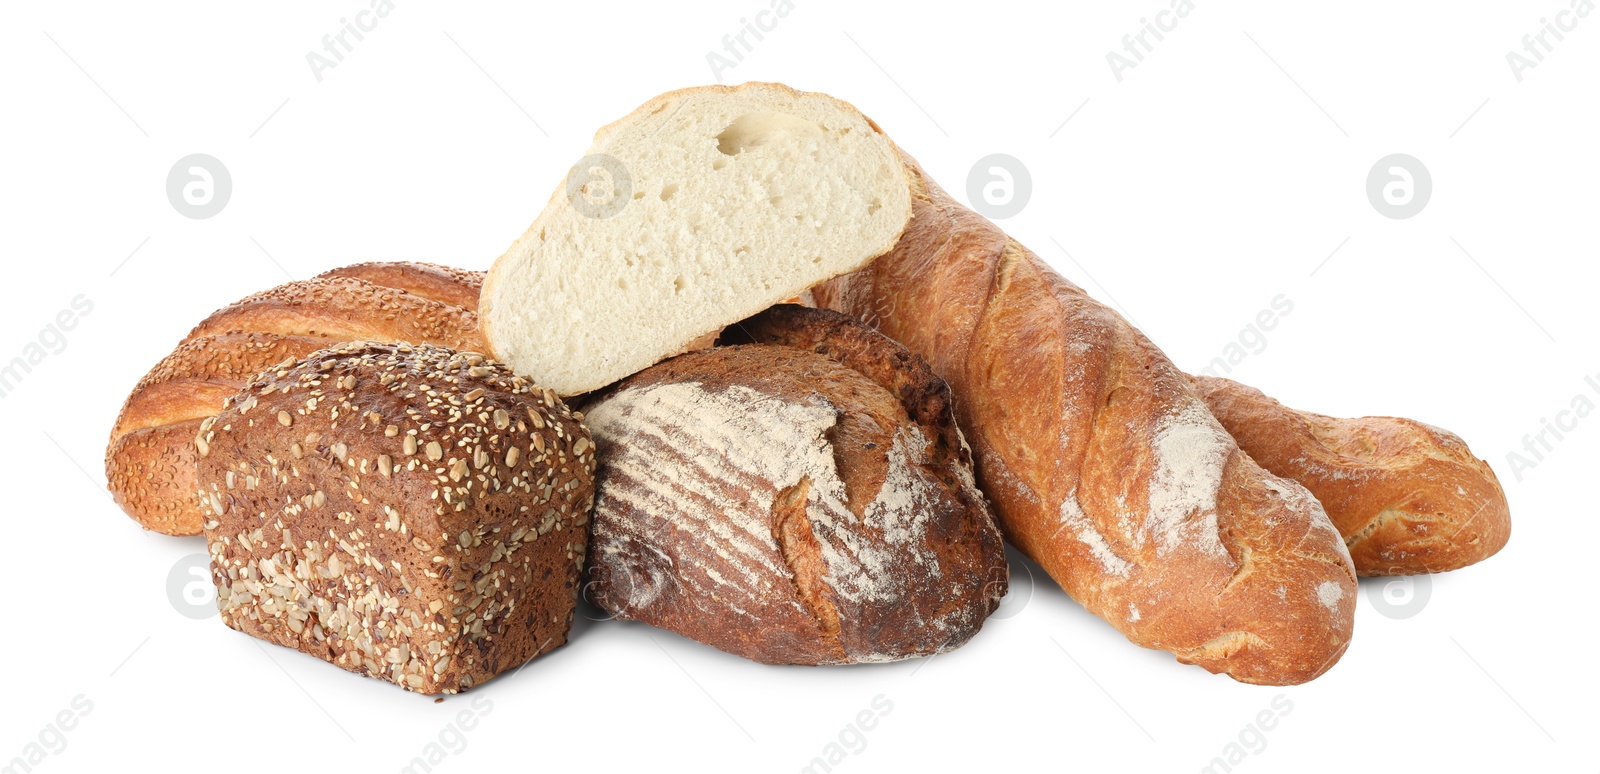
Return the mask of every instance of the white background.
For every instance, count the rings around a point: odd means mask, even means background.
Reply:
[[[1574,399],[1600,369],[1594,299],[1600,13],[1591,14],[1518,83],[1505,56],[1571,0],[1488,3],[1199,3],[1119,84],[1105,56],[1167,3],[910,5],[802,0],[723,81],[779,80],[853,101],[961,199],[974,161],[993,152],[1014,155],[1032,171],[1033,199],[1003,226],[1073,280],[1126,313],[1183,368],[1202,369],[1279,293],[1295,307],[1233,374],[1296,406],[1337,415],[1408,415],[1456,430],[1498,470],[1516,522],[1510,547],[1482,565],[1433,578],[1427,606],[1406,621],[1380,616],[1364,585],[1353,645],[1340,664],[1308,686],[1248,687],[1136,647],[1020,566],[1006,610],[964,648],[929,661],[845,668],[761,667],[644,625],[580,621],[567,647],[442,705],[176,612],[165,591],[169,568],[204,544],[142,531],[107,499],[100,465],[106,436],[125,392],[207,312],[256,290],[359,260],[416,259],[484,269],[529,223],[596,129],[661,91],[713,81],[706,55],[770,0],[695,3],[426,4],[404,0],[319,83],[304,58],[369,0],[319,3],[31,4],[0,9],[5,298],[0,362],[18,355],[80,293],[94,308],[0,404],[3,420],[6,700],[0,703],[0,764],[21,753],[80,693],[94,706],[35,770],[196,769],[399,771],[443,732],[453,749],[434,771],[600,769],[798,772],[881,694],[893,707],[834,771],[1107,770],[1200,771],[1282,694],[1293,706],[1235,771],[1460,770],[1594,771],[1600,763],[1594,656],[1597,416],[1585,418],[1517,481],[1506,458]],[[1419,157],[1432,172],[1432,201],[1408,220],[1380,217],[1363,192],[1373,162],[1396,151]],[[220,158],[234,179],[230,204],[205,221],[179,216],[164,193],[167,170],[191,152]],[[493,703],[459,744],[449,726],[475,696]]]

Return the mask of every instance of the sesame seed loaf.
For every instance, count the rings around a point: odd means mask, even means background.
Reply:
[[[212,415],[256,374],[275,365],[302,357],[335,342],[330,339],[262,333],[230,333],[197,338],[183,343],[140,380],[126,400],[113,428],[104,461],[108,487],[118,505],[145,528],[170,535],[200,535],[203,514],[195,500],[195,438],[201,423]]]
[[[1357,584],[1349,553],[1318,501],[1302,486],[1269,473],[1244,454],[1212,415],[1190,379],[1135,327],[1053,271],[1045,261],[940,189],[909,156],[904,159],[913,181],[914,216],[897,246],[865,268],[812,289],[817,304],[861,318],[928,360],[956,397],[958,423],[973,446],[979,482],[994,505],[1007,539],[1044,568],[1072,597],[1137,644],[1170,652],[1182,661],[1250,683],[1291,685],[1313,679],[1331,667],[1347,649],[1354,626]]]
[[[202,419],[215,415],[225,398],[240,390],[258,371],[341,341],[359,337],[413,341],[481,351],[473,311],[483,274],[418,263],[365,263],[328,272],[323,278],[288,284],[217,311],[140,381],[127,398],[112,429],[104,461],[108,487],[119,506],[145,528],[172,535],[200,535],[202,515],[194,499],[194,436]]]
[[[1292,409],[1251,387],[1220,378],[1197,376],[1195,380],[1215,416],[1253,459],[1276,474],[1302,483],[1317,497],[1343,536],[1359,576],[1409,575],[1458,569],[1490,557],[1507,544],[1512,526],[1506,496],[1490,466],[1476,457],[1458,435],[1414,420],[1387,417],[1335,418]]]
[[[424,694],[451,693],[471,687],[564,643],[571,622],[594,488],[592,443],[580,420],[559,399],[479,355],[426,345],[347,342],[260,375],[202,427],[198,439],[197,492],[210,513],[204,526],[222,620],[234,629]]]
[[[476,312],[485,272],[465,270],[444,265],[420,262],[395,261],[391,262],[369,262],[342,267],[322,273],[318,278],[332,278],[343,277],[361,280],[378,286],[402,290],[414,295]]]
[[[250,296],[213,313],[193,329],[187,339],[234,331],[263,331],[291,335],[320,336],[340,341],[363,339],[435,344],[461,350],[484,351],[476,313],[401,290],[347,277],[326,277],[288,283]]]
[[[738,326],[757,340],[801,343],[726,346],[677,356],[631,377],[587,403],[600,461],[588,573],[590,598],[618,618],[643,621],[754,661],[777,664],[839,664],[888,661],[948,651],[971,639],[1006,591],[1007,566],[1000,534],[975,483],[941,383],[921,363],[889,341],[831,313],[793,308],[805,314],[766,314]],[[843,322],[851,336],[825,329]]]

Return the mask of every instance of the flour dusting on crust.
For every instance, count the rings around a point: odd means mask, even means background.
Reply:
[[[626,543],[650,543],[651,536],[686,531],[735,571],[731,576],[714,568],[676,568],[677,579],[689,593],[726,604],[745,595],[774,598],[772,579],[790,575],[767,518],[780,491],[807,479],[811,482],[806,511],[825,563],[827,582],[839,599],[890,605],[915,591],[911,584],[936,581],[941,575],[934,553],[925,544],[926,530],[942,487],[916,464],[927,455],[928,439],[916,427],[900,427],[887,454],[888,472],[874,499],[857,518],[849,507],[827,434],[837,421],[838,409],[818,394],[805,401],[782,400],[740,384],[713,391],[694,381],[627,388],[592,407],[586,422],[606,453],[596,500],[593,540],[598,551],[609,554]],[[903,568],[908,560],[917,565],[919,578],[910,578]],[[636,602],[647,604],[658,598],[644,593]],[[728,491],[739,491],[744,499],[730,501]]]
[[[1235,445],[1201,401],[1194,399],[1182,406],[1176,413],[1163,418],[1159,424],[1152,443],[1155,466],[1149,485],[1149,509],[1145,526],[1155,540],[1158,556],[1164,556],[1181,545],[1188,545],[1215,556],[1227,555],[1218,535],[1216,500],[1226,464]]]
[[[1061,530],[1067,531],[1085,545],[1108,573],[1119,576],[1126,576],[1132,571],[1132,565],[1114,552],[1110,545],[1082,510],[1075,489],[1063,499],[1059,510],[1061,526]]]

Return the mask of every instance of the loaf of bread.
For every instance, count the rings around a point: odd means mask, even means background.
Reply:
[[[958,421],[974,449],[978,476],[1010,541],[1044,568],[1075,599],[1140,645],[1170,651],[1180,659],[1252,684],[1295,684],[1319,676],[1341,656],[1352,634],[1357,585],[1349,554],[1318,501],[1301,485],[1275,476],[1243,454],[1209,410],[1194,386],[1151,342],[1114,312],[1089,297],[995,225],[956,202],[906,157],[913,182],[913,219],[895,248],[862,270],[814,288],[816,303],[863,319],[925,358],[955,394]]]
[[[593,145],[523,236],[493,265],[484,284],[480,313],[490,354],[564,396],[601,388],[682,350],[687,343],[805,290],[815,282],[858,268],[893,245],[911,215],[907,180],[893,144],[851,105],[825,95],[801,92],[776,84],[752,83],[734,87],[701,87],[663,94],[598,132]]]
[[[484,350],[473,311],[483,275],[419,262],[368,263],[334,270],[312,280],[290,283],[242,300],[211,315],[133,388],[112,428],[104,463],[109,490],[126,513],[146,528],[171,535],[200,535],[202,514],[194,498],[195,436],[200,423],[220,411],[223,399],[239,391],[257,372],[341,341],[364,338],[437,344],[472,351]]]
[[[234,629],[426,695],[467,689],[564,643],[573,615],[593,492],[594,455],[589,433],[560,400],[480,355],[424,345],[347,342],[261,374],[203,425],[198,436],[197,494],[208,511],[204,526],[222,620]]]
[[[1509,539],[1511,524],[1506,496],[1489,464],[1477,458],[1456,434],[1417,421],[1386,417],[1340,419],[1291,409],[1251,387],[1221,378],[1197,376],[1195,380],[1215,416],[1254,460],[1275,474],[1300,482],[1317,497],[1344,538],[1359,576],[1405,575],[1447,571],[1476,563],[1498,552]]]
[[[761,342],[691,352],[647,369],[591,399],[585,412],[598,447],[599,470],[590,549],[589,597],[618,618],[643,621],[754,661],[776,664],[839,664],[886,661],[934,654],[958,647],[975,634],[1006,592],[1007,566],[1000,534],[971,474],[969,453],[954,423],[947,389],[921,361],[892,342],[839,314],[784,306],[728,329],[734,340]]]

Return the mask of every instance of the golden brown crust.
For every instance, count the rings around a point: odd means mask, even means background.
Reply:
[[[369,262],[339,268],[320,274],[318,278],[354,278],[379,286],[403,290],[414,295],[476,312],[485,273],[481,271],[472,271],[433,263],[399,261],[395,262]]]
[[[1210,415],[1191,383],[1138,330],[1051,270],[1042,260],[942,191],[907,157],[915,181],[913,221],[894,250],[859,272],[824,283],[813,291],[819,305],[853,314],[921,355],[951,385],[959,424],[974,449],[980,483],[993,502],[1007,538],[1046,569],[1074,598],[1140,645],[1172,651],[1181,660],[1252,683],[1290,684],[1308,681],[1330,668],[1349,644],[1357,588],[1348,553],[1320,507],[1305,489],[1270,474],[1243,454]]]
[[[104,461],[108,487],[118,505],[145,528],[171,535],[200,535],[202,515],[194,499],[194,436],[201,420],[217,414],[224,402],[246,384],[257,372],[287,360],[295,359],[335,342],[324,339],[261,333],[236,333],[196,338],[181,344],[142,378],[125,401],[112,430]]]
[[[1491,468],[1452,433],[1412,420],[1386,417],[1334,418],[1288,408],[1256,389],[1222,378],[1195,376],[1196,382],[1213,412],[1246,453],[1267,469],[1305,485],[1321,502],[1345,540],[1359,576],[1404,575],[1447,571],[1476,563],[1498,552],[1508,542],[1511,526],[1507,498]]]
[[[348,342],[262,374],[203,425],[198,437],[197,496],[209,510],[205,529],[223,622],[235,629],[427,695],[462,691],[564,643],[572,616],[593,490],[594,457],[590,437],[577,417],[552,395],[478,355],[423,345]]]
[[[620,617],[648,622],[741,656],[766,663],[833,664],[900,659],[949,650],[973,636],[1005,591],[1005,558],[998,531],[959,454],[945,448],[940,424],[922,426],[888,390],[847,363],[867,339],[839,338],[835,358],[812,347],[740,345],[693,352],[658,364],[595,397],[587,412],[602,457],[591,548],[591,585],[598,603]],[[743,326],[760,341],[793,336],[829,349],[803,321],[759,314]],[[669,393],[693,398],[675,403],[660,397]],[[733,438],[724,448],[714,444],[719,435]],[[886,365],[894,359],[858,354]],[[900,348],[872,334],[887,350]]]
[[[214,415],[224,401],[263,369],[350,338],[408,339],[472,349],[478,343],[472,311],[347,275],[288,284],[218,311],[139,381],[124,403],[110,435],[105,460],[108,487],[123,510],[147,528],[173,535],[199,535],[202,518],[193,497],[193,435],[197,420]],[[458,279],[462,284],[453,296],[473,299],[482,274],[420,264],[364,264],[334,271],[426,290],[441,299],[453,295],[443,284]]]
[[[302,336],[318,336],[339,341],[365,339],[439,345],[463,351],[484,351],[476,314],[464,309],[353,278],[335,277],[292,282],[248,297],[218,311],[196,326],[186,339],[237,331],[259,331]]]

